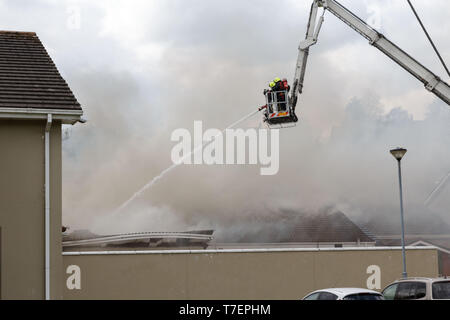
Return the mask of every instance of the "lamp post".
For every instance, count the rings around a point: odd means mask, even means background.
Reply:
[[[403,268],[403,272],[402,274],[403,278],[407,278],[406,264],[405,241],[404,215],[403,200],[402,180],[401,169],[401,161],[405,154],[406,154],[407,150],[402,148],[398,148],[390,151],[391,154],[395,157],[398,162],[399,187],[400,193],[400,198],[401,220],[401,229],[402,233],[401,237],[402,247]]]

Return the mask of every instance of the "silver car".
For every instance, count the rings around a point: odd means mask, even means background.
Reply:
[[[385,288],[382,293],[386,300],[450,300],[450,279],[444,278],[404,278],[406,279],[401,279],[394,282]]]

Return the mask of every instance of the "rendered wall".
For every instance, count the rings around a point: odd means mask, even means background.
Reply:
[[[367,268],[372,265],[381,267],[381,289],[402,275],[401,250],[397,249],[357,250],[350,249],[324,250],[311,250],[275,252],[227,252],[209,253],[193,252],[178,253],[98,254],[93,253],[87,254],[65,253],[63,257],[64,269],[73,265],[80,266],[80,278],[81,290],[64,288],[64,299],[300,299],[309,292],[317,289],[331,287],[366,287],[368,277]],[[408,272],[410,276],[425,276],[436,277],[438,273],[437,249],[410,249],[407,253]],[[64,283],[71,275],[65,274]]]
[[[440,264],[440,275],[450,277],[450,254],[441,251],[439,252]]]
[[[1,299],[45,299],[45,279],[44,275],[45,247],[45,220],[44,203],[45,199],[44,178],[44,136],[46,120],[0,120],[0,212],[1,246],[0,251]],[[51,128],[50,141],[51,233],[51,295],[53,299],[62,297],[62,286],[61,225],[61,123],[55,122]]]

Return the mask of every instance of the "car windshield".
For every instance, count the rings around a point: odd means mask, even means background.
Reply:
[[[380,294],[370,293],[359,293],[355,294],[348,295],[343,299],[346,300],[383,300],[383,298]]]
[[[304,298],[304,300],[318,300],[320,293],[321,292],[316,292],[318,293],[314,293]]]
[[[318,300],[337,300],[338,296],[335,295],[335,294],[328,292],[321,292],[319,297]]]
[[[394,300],[396,292],[398,285],[399,284],[393,284],[385,289],[382,294],[386,300]]]
[[[433,299],[450,299],[450,281],[443,281],[441,282],[437,282],[433,283],[432,287],[432,291]]]

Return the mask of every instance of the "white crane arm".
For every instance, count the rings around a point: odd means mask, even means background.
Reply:
[[[424,66],[380,33],[371,27],[365,22],[343,6],[334,0],[314,0],[312,7],[311,12],[306,39],[299,48],[299,55],[296,68],[293,90],[290,98],[291,106],[295,108],[298,94],[302,93],[303,83],[309,49],[309,47],[317,42],[317,38],[323,19],[323,15],[317,27],[315,25],[318,8],[322,7],[330,12],[341,20],[368,40],[370,44],[378,49],[410,73],[424,84],[426,89],[432,92],[450,106],[450,86],[431,71]]]
[[[297,103],[298,94],[302,94],[304,79],[309,52],[309,47],[317,43],[318,36],[324,19],[323,13],[320,19],[318,25],[316,26],[317,15],[318,11],[318,3],[314,1],[311,8],[307,30],[305,40],[300,43],[299,48],[299,54],[298,56],[292,90],[289,99],[289,103],[294,110]]]

